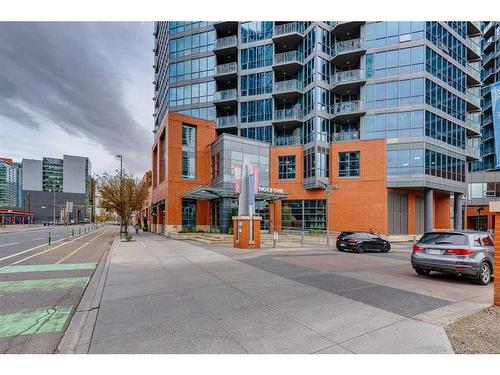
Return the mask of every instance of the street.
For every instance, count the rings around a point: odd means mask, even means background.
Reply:
[[[86,230],[82,227],[83,233],[71,240],[65,242],[66,228],[62,227],[26,232],[13,233],[0,235],[0,353],[54,353],[68,323],[101,257],[109,247],[116,232],[116,227],[105,227],[91,231],[89,225]],[[47,245],[49,231],[51,231],[53,240],[51,246]]]

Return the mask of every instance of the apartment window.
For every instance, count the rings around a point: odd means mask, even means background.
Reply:
[[[434,22],[427,22],[426,31],[426,38],[433,43],[438,47],[443,50],[446,54],[450,56],[464,66],[466,63],[466,49],[465,45],[438,22],[432,21]]]
[[[420,136],[424,135],[424,110],[418,111],[410,111],[387,113],[366,116],[364,120],[365,136],[368,139],[390,138],[416,136]]]
[[[241,136],[244,137],[261,141],[272,143],[272,126],[261,126],[257,127],[241,128]]]
[[[207,52],[212,51],[215,40],[215,31],[210,31],[208,32],[195,34],[183,37],[176,39],[171,39],[169,43],[169,58],[175,58],[203,52]]]
[[[206,82],[170,88],[169,93],[169,102],[170,106],[178,106],[212,102],[215,90],[215,81],[209,81],[211,82]]]
[[[216,178],[220,176],[221,174],[221,153],[220,151],[211,156],[211,165],[212,171],[211,169],[212,178]]]
[[[424,172],[424,151],[423,147],[417,144],[412,144],[411,148],[405,147],[408,145],[404,145],[399,149],[387,151],[387,175],[392,176],[422,175]]]
[[[273,21],[255,21],[251,22],[246,22],[241,24],[241,44],[249,43],[265,39],[268,39],[272,37],[273,29]]]
[[[462,93],[466,93],[466,76],[464,72],[448,60],[433,50],[428,47],[426,49],[426,70],[433,75]]]
[[[354,152],[339,152],[339,177],[356,177],[360,176],[360,151]]]
[[[241,70],[260,68],[261,67],[269,66],[272,64],[273,52],[273,44],[265,44],[267,45],[253,47],[244,49],[241,50]]]
[[[326,200],[291,200],[291,201],[282,201],[282,217],[281,222],[283,230],[301,230],[302,226],[308,230],[326,230]]]
[[[395,44],[406,41],[424,39],[424,34],[425,22],[418,21],[412,22],[405,21],[399,22],[392,21],[394,22],[381,22],[367,23],[365,29],[365,39],[367,48],[372,48]]]
[[[242,123],[252,122],[271,121],[272,117],[272,99],[264,99],[262,100],[253,101],[245,102],[241,102],[241,112],[240,117]]]
[[[368,109],[389,108],[413,104],[421,104],[424,100],[424,78],[416,78],[418,79],[413,79],[380,83],[376,84],[366,85],[367,110]]]
[[[215,65],[215,56],[203,57],[205,58],[194,59],[172,64],[169,65],[169,77],[170,83],[173,83],[181,81],[201,78],[212,77]]]
[[[424,46],[417,46],[416,47],[400,49],[372,54],[368,54],[366,58],[367,74],[367,78],[379,78],[393,76],[400,74],[405,74],[413,72],[419,72],[424,70]]]
[[[304,150],[304,167],[303,174],[304,178],[319,177],[329,177],[329,149],[325,147],[311,147]]]
[[[267,94],[272,92],[272,72],[265,72],[261,73],[253,74],[241,76],[241,96],[247,96]]]
[[[295,155],[292,155],[288,156],[279,156],[278,159],[278,178],[283,180],[290,179],[295,179],[296,173],[296,159]]]
[[[425,174],[460,182],[465,182],[465,160],[460,159],[429,149],[425,149]]]
[[[426,79],[426,86],[425,90],[426,94],[426,103],[462,121],[465,121],[466,109],[466,103],[465,101],[434,82]]]
[[[196,178],[196,127],[189,125],[182,125],[182,177],[192,179]]]

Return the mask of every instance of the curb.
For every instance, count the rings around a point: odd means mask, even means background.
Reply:
[[[111,260],[111,254],[115,245],[117,236],[114,236],[113,242],[109,248],[103,255],[84,293],[56,350],[55,354],[87,354],[89,350],[94,328],[96,321]]]

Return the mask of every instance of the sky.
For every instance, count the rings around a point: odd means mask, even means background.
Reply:
[[[63,154],[86,156],[92,161],[92,172],[99,174],[119,168],[119,160],[114,155],[122,153],[124,168],[133,172],[139,179],[150,166],[150,150],[153,139],[153,69],[153,24],[149,22],[78,22],[74,23],[52,22],[0,22],[0,156],[20,161],[24,158],[40,159],[45,156],[62,158]]]

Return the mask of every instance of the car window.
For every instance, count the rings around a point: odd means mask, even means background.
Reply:
[[[362,239],[366,239],[367,237],[365,233],[356,233],[353,235],[357,238]]]
[[[481,236],[478,234],[474,234],[473,239],[474,246],[482,246],[481,241]]]
[[[481,242],[483,246],[494,246],[494,244],[490,236],[488,235],[481,237]]]
[[[437,245],[441,244],[446,245],[468,245],[468,238],[466,234],[451,233],[433,232],[431,233],[426,233],[421,239],[418,243]]]
[[[374,238],[374,240],[378,240],[379,238],[377,235],[373,234],[368,234],[368,237],[373,240]]]

